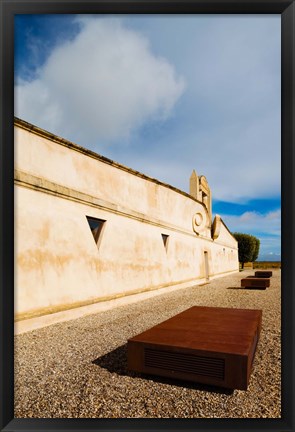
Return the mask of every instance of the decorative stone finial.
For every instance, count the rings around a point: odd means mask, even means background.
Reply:
[[[197,174],[195,170],[194,169],[190,177],[190,195],[196,199],[199,199],[199,179]]]
[[[211,229],[211,233],[213,240],[217,239],[220,233],[221,225],[221,217],[218,215],[216,215],[213,222]]]

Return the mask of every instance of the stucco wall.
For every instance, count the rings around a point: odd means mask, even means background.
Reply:
[[[43,179],[47,179],[54,183],[85,194],[102,199],[106,205],[110,204],[118,210],[125,209],[134,210],[144,217],[163,219],[167,223],[176,224],[181,228],[191,230],[191,216],[194,211],[205,211],[204,205],[193,200],[171,188],[164,187],[157,181],[152,181],[144,176],[137,175],[134,171],[119,165],[114,162],[98,157],[76,146],[69,146],[60,144],[16,126],[15,131],[15,169]],[[210,238],[210,229],[201,234]]]
[[[205,251],[208,257],[209,276],[213,277],[238,270],[237,243],[222,223],[218,239],[211,239],[211,223],[205,206],[189,196],[159,182],[81,149],[37,129],[29,129],[26,123],[16,121],[15,134],[15,225],[16,229],[15,244],[15,306],[16,318],[24,318],[93,303],[124,295],[186,283],[206,281]],[[99,247],[95,244],[86,216],[105,220],[104,229],[100,237]],[[193,218],[196,213],[201,214],[205,222],[199,235],[193,231]],[[162,234],[169,235],[167,248],[163,244]]]

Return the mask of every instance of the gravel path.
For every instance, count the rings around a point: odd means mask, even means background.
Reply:
[[[122,418],[127,417],[138,418],[151,417],[169,418],[279,418],[281,414],[281,399],[280,376],[281,372],[280,333],[280,301],[281,297],[280,270],[273,270],[270,287],[265,290],[250,290],[240,289],[240,279],[254,272],[246,269],[244,272],[213,280],[209,284],[179,290],[136,303],[22,334],[15,337],[15,417],[54,418]],[[262,330],[255,357],[248,391],[233,391],[187,382],[141,375],[128,372],[126,365],[126,345],[127,339],[194,305],[258,309],[263,309]]]

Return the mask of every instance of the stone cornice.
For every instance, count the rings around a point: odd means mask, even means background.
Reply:
[[[152,182],[169,189],[190,199],[198,203],[203,206],[207,212],[206,206],[200,201],[196,199],[189,194],[175,187],[148,176],[140,172],[105,157],[65,139],[36,126],[14,116],[14,125],[27,131],[63,146],[83,154],[87,156],[95,159],[99,161],[141,178],[148,181]]]
[[[131,218],[141,222],[146,223],[166,229],[178,232],[195,238],[197,236],[192,231],[186,230],[172,224],[167,223],[163,221],[125,207],[85,193],[52,182],[46,179],[15,169],[14,176],[15,184],[24,187],[55,196],[82,204],[90,206],[125,217]],[[198,237],[209,241],[213,241],[209,238],[200,236]]]

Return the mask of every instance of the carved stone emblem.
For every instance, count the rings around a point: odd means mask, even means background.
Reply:
[[[205,214],[201,213],[202,212],[198,212],[193,215],[192,225],[193,223],[193,229],[195,233],[200,234],[204,229],[206,225],[206,218]]]

